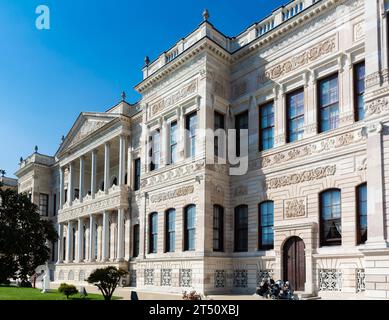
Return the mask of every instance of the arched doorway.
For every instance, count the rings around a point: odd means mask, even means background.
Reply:
[[[289,281],[294,289],[294,290],[299,291],[304,291],[306,276],[305,246],[303,241],[300,237],[293,236],[286,241],[283,248],[283,281]]]

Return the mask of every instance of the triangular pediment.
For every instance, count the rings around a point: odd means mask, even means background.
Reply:
[[[57,153],[57,154],[62,152],[67,149],[72,147],[83,141],[97,131],[118,117],[118,114],[96,113],[81,113],[66,137],[62,143]]]

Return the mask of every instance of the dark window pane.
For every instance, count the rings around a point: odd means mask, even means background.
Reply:
[[[235,208],[235,219],[234,223],[235,231],[235,242],[234,240],[235,246],[235,251],[238,252],[243,252],[248,250],[248,207],[244,205],[240,206]]]
[[[366,183],[361,185],[357,188],[357,210],[358,218],[357,216],[358,226],[358,234],[357,236],[358,244],[362,244],[366,242],[367,240],[367,185]]]
[[[149,225],[150,231],[150,238],[149,249],[149,253],[156,253],[157,251],[158,230],[158,214],[156,213],[152,213],[150,216],[150,227]]]
[[[236,140],[236,156],[239,157],[240,155],[240,130],[247,129],[248,129],[248,112],[246,111],[236,116],[235,115],[235,120]]]
[[[319,126],[320,132],[324,132],[329,130],[336,129],[339,125],[339,112],[338,89],[338,74],[327,78],[320,81],[318,86],[319,90]]]
[[[273,101],[259,108],[260,125],[259,128],[259,144],[260,150],[266,150],[272,148],[274,144],[274,112]]]
[[[274,233],[273,229],[274,225],[274,205],[273,201],[266,201],[259,205],[259,248],[262,249],[272,249],[274,240]]]
[[[340,245],[341,243],[341,195],[339,190],[335,189],[331,189],[320,194],[320,203],[321,231],[321,245]]]
[[[174,209],[169,209],[166,213],[166,252],[174,252],[175,250],[175,221],[176,213]]]
[[[223,235],[224,229],[223,231],[224,222],[223,224],[224,212],[223,207],[220,206],[215,204],[213,214],[214,214],[213,219],[213,250],[216,251],[223,251]]]
[[[190,251],[195,250],[195,234],[196,226],[195,228],[196,218],[196,209],[195,205],[190,205],[185,208],[184,215],[185,236],[184,241],[184,250],[186,251]]]
[[[354,80],[354,99],[356,106],[356,121],[358,121],[363,120],[365,116],[365,112],[364,108],[365,106],[364,102],[365,82],[365,64],[366,63],[362,62],[354,66],[354,75],[355,79]]]
[[[140,186],[141,167],[141,165],[140,158],[134,160],[134,190],[139,190]]]

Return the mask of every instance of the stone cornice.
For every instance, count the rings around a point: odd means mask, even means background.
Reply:
[[[238,62],[244,57],[272,41],[285,35],[293,29],[299,27],[308,21],[318,16],[329,9],[334,7],[347,1],[348,0],[329,0],[319,2],[303,11],[294,17],[282,23],[272,30],[253,40],[244,46],[232,52],[228,51],[207,36],[205,36],[199,40],[189,48],[183,52],[173,60],[162,67],[141,82],[135,86],[135,90],[142,94],[150,87],[181,66],[193,57],[206,50],[214,54],[223,60],[226,64],[232,64]]]

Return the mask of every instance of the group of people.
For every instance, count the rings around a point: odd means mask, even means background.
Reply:
[[[290,285],[289,281],[285,281],[285,282],[281,280],[274,281],[273,279],[264,279],[256,290],[256,294],[266,298],[285,300],[294,300],[294,290],[293,290],[291,285]]]

